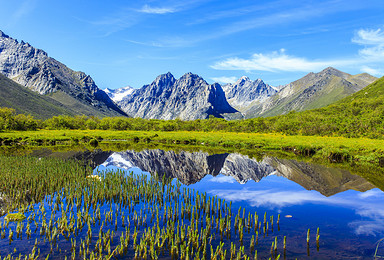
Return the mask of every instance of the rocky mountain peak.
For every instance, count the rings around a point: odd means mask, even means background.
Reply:
[[[242,85],[246,83],[247,82],[251,82],[251,81],[247,76],[243,76],[239,78],[234,84],[235,85]]]
[[[165,74],[163,74],[158,76],[153,83],[154,84],[158,86],[165,86],[174,84],[174,83],[176,80],[173,75],[169,72]]]
[[[198,84],[203,84],[208,85],[208,84],[203,78],[196,74],[190,72],[185,74],[177,81],[180,83],[184,85],[190,85],[190,86]]]
[[[9,38],[9,36],[4,33],[4,32],[0,30],[0,37]]]
[[[327,67],[327,68],[318,73],[321,76],[327,75],[331,75],[346,79],[347,78],[351,75],[350,74],[343,72],[332,67]]]
[[[210,114],[219,117],[223,117],[223,114],[230,113],[238,113],[235,109],[230,106],[225,98],[225,95],[220,85],[216,84],[209,85],[204,79],[197,75],[192,73],[186,73],[176,81],[170,73],[164,74],[156,78],[156,80],[149,85],[145,85],[140,89],[135,90],[132,94],[120,101],[118,103],[126,113],[134,117],[161,119],[168,120],[178,118],[185,120],[203,119],[208,118]]]
[[[272,95],[278,91],[276,89],[266,84],[260,79],[253,81],[247,77],[243,76],[237,80],[234,84],[227,84],[222,87],[224,91],[229,103],[235,108],[241,111],[248,107],[251,103],[256,102],[260,102]]]
[[[64,105],[72,108],[80,114],[93,115],[106,115],[110,116],[117,115],[125,115],[104,92],[99,89],[91,77],[83,72],[74,71],[58,61],[48,56],[48,54],[42,50],[38,49],[23,41],[19,42],[1,32],[0,37],[0,73],[22,85],[40,94],[44,95],[49,93],[53,94],[60,91],[60,94],[51,96]]]
[[[287,113],[292,110],[299,111],[323,107],[333,103],[360,90],[372,82],[377,78],[371,76],[351,75],[331,67],[329,67],[317,73],[312,72],[297,80],[288,84],[273,96],[264,102],[248,108],[246,112],[246,117],[267,116],[274,116]]]

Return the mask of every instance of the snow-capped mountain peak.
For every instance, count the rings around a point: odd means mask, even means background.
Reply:
[[[124,87],[116,89],[110,89],[108,88],[104,89],[104,91],[112,100],[116,102],[120,101],[126,97],[132,94],[135,89],[129,86],[125,86],[127,87]]]

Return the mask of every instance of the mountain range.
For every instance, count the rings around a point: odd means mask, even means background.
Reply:
[[[198,182],[208,175],[216,176],[220,174],[231,177],[239,183],[244,184],[249,181],[252,180],[257,182],[270,175],[275,175],[284,177],[297,183],[308,190],[315,190],[326,196],[330,196],[351,189],[359,191],[366,191],[375,187],[363,178],[352,174],[345,170],[307,163],[293,160],[279,159],[271,157],[266,157],[262,160],[258,161],[245,155],[234,153],[229,154],[227,153],[210,155],[204,152],[190,152],[182,151],[178,153],[174,151],[167,151],[157,149],[153,150],[145,150],[138,152],[131,150],[113,153],[106,159],[102,165],[106,167],[110,166],[114,166],[128,170],[132,167],[137,167],[144,171],[159,174],[160,179],[164,175],[168,178],[177,178],[182,184],[189,185]]]
[[[318,73],[311,72],[302,78],[286,85],[279,87],[274,87],[267,84],[260,79],[253,81],[244,76],[232,84],[221,85],[217,83],[209,84],[201,77],[195,74],[187,73],[177,79],[169,72],[159,76],[151,83],[137,89],[128,86],[120,89],[109,89],[101,90],[89,75],[82,72],[72,70],[65,65],[50,57],[42,50],[38,49],[23,41],[19,42],[0,31],[0,73],[14,82],[7,81],[5,77],[0,77],[0,89],[4,94],[9,89],[9,93],[0,96],[0,106],[14,107],[18,113],[29,113],[39,118],[46,118],[56,115],[82,115],[103,117],[108,116],[126,116],[150,119],[162,119],[166,120],[177,119],[186,120],[205,119],[211,116],[228,119],[240,119],[258,117],[265,117],[285,114],[291,111],[300,111],[327,106],[362,89],[378,79],[366,73],[351,75],[330,67]]]
[[[46,95],[77,114],[100,116],[119,116],[126,115],[109,97],[105,92],[99,89],[91,77],[80,71],[74,71],[56,60],[48,56],[48,54],[42,50],[35,48],[28,43],[23,42],[19,42],[0,31],[0,73],[27,88],[42,95]]]
[[[366,73],[352,75],[339,71],[331,66],[318,73],[310,73],[300,79],[279,88],[273,87],[265,83],[260,79],[253,81],[244,76],[239,79],[234,83],[222,86],[217,83],[211,85],[197,75],[188,73],[177,80],[169,73],[159,76],[154,82],[139,89],[119,89],[112,92],[107,92],[112,99],[130,116],[151,119],[175,119],[190,120],[207,118],[211,115],[228,119],[236,119],[273,116],[285,114],[291,111],[301,111],[323,107],[333,103],[362,89],[378,79]],[[114,93],[120,93],[116,97]]]
[[[221,86],[217,83],[213,84],[209,84],[203,79],[197,75],[190,73],[185,74],[179,79],[175,79],[173,75],[169,73],[158,76],[152,83],[134,91],[116,103],[128,114],[133,117],[138,117],[150,119],[163,119],[168,120],[178,118],[184,120],[206,119],[210,116],[219,117],[223,117],[227,114],[232,114],[237,113],[237,110],[230,106],[226,99],[225,94]]]

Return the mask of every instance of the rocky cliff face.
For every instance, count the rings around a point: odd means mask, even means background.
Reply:
[[[110,116],[125,115],[125,113],[109,98],[107,94],[98,88],[92,78],[84,73],[72,70],[63,64],[48,56],[46,52],[35,48],[29,44],[22,41],[20,42],[6,35],[0,31],[0,72],[9,78],[26,87],[42,95],[49,94],[52,98],[82,114],[91,115],[106,115]]]
[[[246,110],[250,105],[255,104],[261,103],[274,94],[278,91],[276,89],[266,84],[260,79],[254,80],[256,81],[252,81],[247,77],[244,76],[239,79],[233,84],[227,84],[222,87],[226,95],[227,100],[233,107],[240,111]]]
[[[260,116],[273,116],[287,113],[294,110],[299,111],[318,108],[326,106],[335,102],[360,90],[377,79],[376,78],[365,73],[356,75],[351,75],[329,67],[318,73],[311,72],[302,78],[289,84],[282,88],[279,92],[260,103],[248,108],[245,112],[247,118],[250,118]]]
[[[216,83],[211,85],[197,75],[190,73],[183,75],[180,79],[176,80],[171,73],[169,73],[158,76],[151,84],[143,86],[141,89],[134,90],[132,94],[117,103],[129,116],[135,117],[170,120],[178,118],[182,120],[187,120],[204,119],[212,115],[216,117],[224,117],[226,113],[232,114],[237,113],[237,110],[230,106],[226,100],[224,92],[219,84]]]

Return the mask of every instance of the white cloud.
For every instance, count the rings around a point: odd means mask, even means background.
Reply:
[[[360,194],[359,195],[360,198],[364,199],[368,198],[377,197],[382,195],[382,191],[378,189],[371,189],[373,190],[369,190]],[[384,214],[383,215],[384,217]]]
[[[376,76],[380,77],[384,75],[384,71],[379,69],[372,68],[367,66],[363,66],[361,69],[362,72],[365,72],[374,76]]]
[[[152,7],[147,4],[145,4],[139,11],[139,12],[151,14],[162,14],[173,13],[177,11],[173,8],[156,7]]]
[[[220,61],[211,66],[213,69],[222,70],[234,70],[255,71],[253,70],[262,71],[298,71],[319,70],[329,66],[338,66],[351,62],[348,60],[337,60],[323,61],[309,60],[305,58],[298,57],[292,56],[286,54],[285,49],[281,49],[280,51],[275,51],[271,53],[264,54],[260,53],[253,54],[250,59],[244,59],[236,57],[227,59],[223,61]]]
[[[215,63],[210,67],[217,70],[240,70],[249,72],[250,71],[259,71],[280,72],[278,71],[292,72],[301,71],[299,72],[318,71],[330,66],[337,67],[349,66],[348,67],[356,67],[362,71],[377,76],[381,76],[384,74],[380,67],[383,63],[384,57],[384,31],[381,29],[374,30],[370,29],[361,29],[356,34],[351,42],[365,46],[357,52],[357,54],[348,58],[339,58],[327,60],[311,60],[304,57],[299,57],[287,54],[285,49],[282,49],[268,53],[255,53],[249,58],[232,57]]]
[[[212,77],[211,79],[216,82],[221,83],[232,83],[236,82],[237,78],[238,77],[228,77],[225,76],[221,77]]]
[[[384,45],[384,30],[383,32],[380,28],[376,30],[368,29],[361,29],[358,31],[357,32],[355,36],[352,40],[354,42],[363,45]]]
[[[264,190],[251,190],[244,189],[240,190],[213,190],[209,192],[213,194],[223,198],[227,200],[236,201],[247,201],[250,205],[254,207],[267,206],[271,208],[279,207],[277,208],[285,207],[293,205],[297,205],[310,202],[321,202],[327,200],[322,195],[317,192],[299,191],[286,191]]]
[[[364,58],[370,61],[382,61],[384,58],[384,30],[383,32],[380,28],[376,30],[368,29],[362,29],[357,32],[355,36],[352,40],[352,42],[365,46],[363,49],[359,50],[359,54]]]
[[[221,183],[235,183],[236,181],[233,177],[229,176],[217,176],[209,180],[212,182]]]

